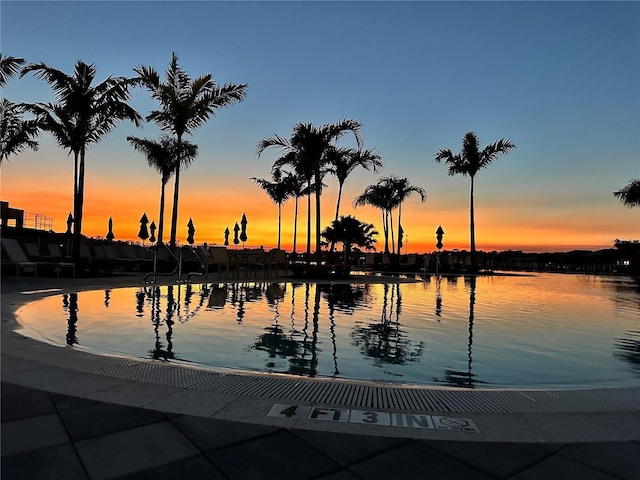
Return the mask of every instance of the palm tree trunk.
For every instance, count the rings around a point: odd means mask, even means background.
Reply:
[[[322,185],[321,187],[320,166],[320,159],[318,159],[318,163],[316,167],[316,187],[315,191],[316,207],[316,219],[315,240],[316,256],[317,264],[320,265],[322,258],[322,254],[320,246],[321,220],[321,205],[320,198]]]
[[[162,183],[161,192],[160,202],[159,219],[158,229],[157,246],[163,243],[164,216],[165,193],[165,189],[166,183],[164,182]]]
[[[278,202],[278,233],[277,244],[277,248],[279,251],[281,244],[281,216],[282,202]]]
[[[298,211],[298,202],[299,198],[297,195],[295,201],[294,222],[294,230],[292,252],[295,258],[296,252],[297,229]]]
[[[309,190],[308,198],[307,219],[307,239],[306,252],[307,262],[310,263],[311,241],[311,191]],[[310,189],[310,181],[308,185]]]
[[[80,258],[80,251],[83,208],[84,186],[85,160],[85,152],[83,147],[80,152],[80,160],[78,176],[78,189],[74,209],[74,215],[75,219],[74,228],[74,237],[72,255],[73,261],[77,263]]]
[[[400,231],[402,227],[401,226],[401,208],[402,202],[400,202],[398,206],[398,237],[397,248],[398,256],[400,256],[401,252],[401,241],[402,239]]]
[[[339,185],[339,189],[337,201],[336,206],[336,211],[334,221],[338,221],[339,212],[339,208],[341,200],[341,196],[343,184],[341,182]],[[334,237],[331,242],[330,252],[334,253],[335,243],[335,234]]]
[[[385,241],[384,253],[387,254],[389,253],[388,244],[388,225],[387,210],[383,208],[382,211],[383,233],[384,233]]]
[[[174,190],[174,194],[172,212],[172,219],[170,235],[170,244],[171,248],[175,248],[176,246],[177,226],[178,216],[179,183],[179,177],[181,166],[181,157],[182,135],[178,133],[177,138],[178,145],[177,148],[177,160],[175,169]]]
[[[476,265],[475,258],[475,238],[474,215],[474,176],[471,176],[470,191],[470,239],[471,261],[471,265],[474,269]]]
[[[392,249],[392,253],[395,254],[395,239],[393,223],[392,211],[390,209],[389,214],[389,216],[391,224],[390,223],[391,239]]]

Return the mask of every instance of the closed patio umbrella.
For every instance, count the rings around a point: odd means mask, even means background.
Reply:
[[[149,237],[150,242],[154,243],[156,240],[155,234],[156,228],[155,222],[152,221],[149,227],[151,234],[150,239]]]
[[[227,227],[224,232],[224,245],[227,246],[229,245],[229,236],[230,232],[228,227]]]
[[[66,235],[71,235],[72,233],[71,227],[74,221],[73,217],[71,213],[69,213],[66,223],[67,223],[67,228]]]
[[[243,242],[243,249],[244,247],[244,243],[246,242],[248,238],[246,233],[246,229],[248,221],[247,221],[245,213],[243,213],[241,221],[241,231],[239,239]]]
[[[239,242],[238,233],[240,229],[237,222],[236,223],[234,227],[234,238],[233,243],[237,246]]]
[[[108,223],[108,231],[105,238],[109,241],[111,241],[115,238],[112,228],[113,230],[113,222],[112,217],[110,217]]]
[[[188,224],[187,223],[188,231],[187,242],[191,245],[193,245],[194,241],[195,228],[192,220],[190,217]]]
[[[141,218],[140,221],[140,227],[139,231],[138,236],[142,241],[144,247],[144,242],[149,236],[147,225],[148,223],[148,219],[145,212]]]

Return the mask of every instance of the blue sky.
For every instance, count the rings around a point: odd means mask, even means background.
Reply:
[[[268,177],[272,155],[255,158],[255,143],[274,132],[287,136],[296,122],[326,123],[350,117],[364,123],[365,147],[375,148],[385,161],[384,175],[398,175],[427,190],[428,202],[411,201],[405,208],[417,237],[440,223],[448,224],[448,239],[464,244],[468,239],[468,180],[446,176],[446,167],[432,160],[440,147],[458,151],[465,131],[476,131],[484,144],[509,137],[518,148],[478,175],[476,196],[478,244],[482,247],[482,236],[518,245],[547,243],[608,247],[614,238],[638,238],[640,223],[637,210],[626,209],[610,194],[640,175],[640,4],[636,2],[118,2],[1,2],[1,53],[48,64],[70,73],[77,58],[96,65],[99,80],[109,75],[133,75],[132,67],[147,64],[163,72],[174,50],[183,68],[193,76],[212,71],[217,82],[248,83],[248,95],[243,103],[224,110],[193,135],[201,156],[182,177],[182,186],[199,192],[193,201],[207,201],[205,192],[226,194],[234,187],[261,196],[248,177]],[[156,179],[123,139],[128,135],[155,137],[158,131],[150,124],[142,130],[123,124],[91,151],[90,175],[100,182],[124,170],[156,187]],[[3,199],[23,202],[9,182],[42,193],[42,186],[25,187],[21,182],[40,163],[65,161],[64,153],[43,135],[40,152],[25,154],[2,167]],[[30,76],[9,81],[4,95],[15,101],[50,101],[51,94],[47,84]],[[362,171],[350,179],[345,195],[350,200],[379,177]],[[133,94],[132,104],[143,114],[155,107],[143,90]],[[333,193],[327,190],[327,212],[333,211]],[[344,214],[370,215],[352,210],[347,199]],[[62,226],[66,213],[51,213]],[[157,195],[153,193],[148,210],[154,209]],[[363,219],[376,224],[378,214]]]

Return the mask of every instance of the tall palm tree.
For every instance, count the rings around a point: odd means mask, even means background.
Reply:
[[[281,231],[282,205],[290,196],[290,190],[288,185],[283,180],[281,170],[275,170],[273,173],[273,181],[271,181],[264,179],[252,177],[252,180],[266,192],[274,203],[278,204],[278,225],[277,248],[280,249],[281,243]]]
[[[391,186],[394,192],[394,197],[393,202],[398,209],[398,229],[399,233],[398,235],[397,252],[400,256],[401,250],[402,233],[401,214],[402,203],[412,194],[417,192],[420,196],[423,203],[426,199],[426,193],[424,189],[418,186],[412,186],[409,182],[407,178],[390,177],[389,180]]]
[[[383,233],[385,238],[384,254],[389,254],[389,234],[391,229],[390,222],[391,211],[395,204],[394,190],[388,178],[382,178],[375,184],[367,186],[362,194],[356,197],[353,203],[354,207],[368,205],[381,210],[382,216]]]
[[[292,172],[284,172],[283,182],[286,186],[290,197],[295,198],[294,219],[293,241],[292,246],[292,253],[295,257],[296,253],[298,208],[298,202],[300,197],[307,195],[310,190],[306,189],[304,178]]]
[[[258,156],[267,148],[271,146],[279,147],[286,153],[292,152],[312,166],[314,179],[315,191],[316,220],[315,231],[317,260],[320,261],[322,253],[320,248],[321,220],[321,204],[320,199],[322,191],[322,177],[326,170],[328,151],[348,132],[353,133],[359,149],[362,143],[362,124],[354,120],[343,119],[333,124],[325,124],[319,127],[309,123],[299,123],[294,126],[291,138],[286,139],[277,135],[263,139],[258,145],[257,150]]]
[[[0,166],[3,160],[7,160],[10,155],[14,155],[28,148],[36,151],[38,147],[38,143],[33,139],[39,135],[39,128],[36,122],[32,120],[23,120],[24,109],[21,105],[11,102],[5,98],[0,99]],[[3,56],[0,52],[0,88],[4,88],[8,79],[18,73],[19,69],[25,62],[24,58],[19,58],[8,56]]]
[[[306,251],[306,257],[308,261],[310,260],[311,242],[311,193],[314,191],[312,183],[314,178],[314,172],[312,163],[300,152],[293,149],[287,151],[280,157],[276,159],[272,167],[272,171],[278,170],[288,165],[293,168],[297,179],[299,179],[299,185],[291,185],[298,188],[298,192],[302,195],[307,196],[307,228]],[[258,144],[256,152],[259,157],[267,146],[288,142],[287,140],[277,135],[273,135],[262,140]],[[296,207],[295,222],[297,225],[297,197],[296,200]],[[294,254],[295,252],[295,242],[296,232],[294,232]]]
[[[358,167],[368,170],[370,169],[376,174],[383,166],[381,157],[371,149],[333,148],[327,153],[328,168],[330,173],[336,177],[339,187],[336,205],[336,209],[334,221],[338,220],[341,198],[344,185],[349,175]],[[335,243],[333,241],[329,250],[333,251]]]
[[[182,157],[180,162],[184,168],[194,160],[198,152],[198,146],[187,141],[183,141],[180,149],[178,149],[177,143],[175,139],[168,135],[161,135],[159,141],[144,139],[128,135],[127,139],[131,146],[137,151],[145,155],[149,166],[156,169],[161,175],[161,189],[157,243],[162,245],[163,241],[164,213],[165,197],[165,187],[171,176],[175,171],[175,165],[177,162],[179,150]]]
[[[98,84],[94,84],[96,69],[94,65],[78,60],[75,65],[74,73],[70,75],[43,63],[29,64],[21,70],[20,77],[32,72],[35,76],[48,82],[56,96],[57,104],[37,104],[33,107],[43,117],[37,120],[44,130],[49,130],[64,148],[69,148],[74,154],[74,237],[72,255],[76,262],[79,258],[83,212],[84,194],[85,159],[86,150],[91,144],[99,142],[103,138],[122,120],[130,120],[138,127],[141,123],[142,117],[126,103],[129,98],[130,79],[123,77],[110,77]],[[58,129],[64,127],[65,132]]]
[[[435,156],[435,160],[439,163],[443,160],[449,165],[448,174],[451,176],[458,174],[470,177],[470,234],[471,264],[475,268],[475,238],[474,215],[474,178],[478,171],[489,166],[495,160],[501,155],[508,153],[512,149],[517,147],[507,139],[501,139],[487,146],[480,151],[480,146],[478,136],[473,132],[467,132],[462,141],[462,149],[459,153],[455,155],[448,149],[440,149]]]
[[[615,197],[619,199],[625,206],[629,207],[640,206],[640,179],[632,179],[630,183],[620,190],[613,193]]]
[[[146,121],[154,121],[162,130],[167,131],[175,136],[178,147],[178,158],[182,158],[180,151],[184,135],[191,135],[193,130],[203,125],[220,108],[230,106],[243,100],[246,94],[247,84],[232,84],[228,83],[220,86],[213,81],[213,75],[208,73],[193,79],[178,65],[178,56],[173,51],[171,60],[165,74],[165,82],[161,81],[158,73],[154,68],[146,66],[139,66],[133,69],[137,75],[136,82],[144,86],[150,92],[151,98],[156,100],[159,104],[159,109],[151,111],[146,117]],[[175,248],[176,242],[180,172],[181,166],[179,162],[175,166],[174,192],[170,241],[170,245]]]

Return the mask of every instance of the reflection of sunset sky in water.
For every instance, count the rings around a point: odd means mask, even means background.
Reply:
[[[18,315],[26,334],[93,351],[199,363],[207,366],[362,379],[468,386],[601,386],[637,383],[640,373],[638,352],[640,300],[639,286],[627,278],[543,274],[538,276],[501,276],[470,278],[431,277],[421,283],[385,284],[328,284],[284,283],[214,284],[203,290],[202,285],[115,289],[86,292],[50,297],[22,308]]]

